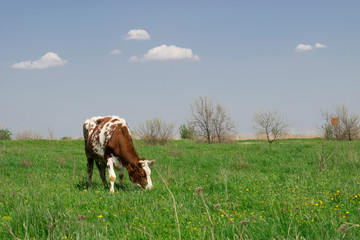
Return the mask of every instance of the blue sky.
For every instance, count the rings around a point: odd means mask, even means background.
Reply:
[[[275,109],[287,116],[294,132],[303,133],[316,128],[321,122],[320,109],[330,109],[338,104],[346,104],[352,112],[360,112],[360,13],[360,1],[158,1],[5,1],[0,2],[0,125],[9,128],[14,132],[25,129],[34,129],[47,136],[49,128],[54,129],[56,137],[70,136],[77,137],[82,136],[82,123],[86,118],[102,115],[118,115],[126,119],[133,130],[143,120],[158,117],[181,124],[190,116],[190,105],[198,96],[206,96],[224,105],[238,124],[239,133],[243,135],[252,134],[252,115],[260,110]],[[132,30],[143,30],[137,38],[128,33]]]

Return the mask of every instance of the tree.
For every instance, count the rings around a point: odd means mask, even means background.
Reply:
[[[345,140],[345,139],[350,141],[358,137],[360,133],[360,119],[358,114],[350,114],[347,105],[339,105],[335,107],[334,112],[330,112],[326,110],[321,110],[321,115],[324,121],[322,128],[322,130],[324,137],[330,139],[334,138],[340,140]],[[334,125],[331,121],[335,118],[339,119],[338,120],[338,124]]]
[[[198,97],[200,98],[194,100],[194,103],[190,105],[192,114],[191,117],[190,124],[194,127],[196,132],[199,136],[205,138],[209,144],[210,143],[212,142],[213,135],[212,121],[214,113],[214,109],[212,101],[206,97]]]
[[[199,97],[190,105],[191,109],[191,119],[189,120],[189,124],[194,127],[195,131],[197,135],[203,138],[209,143],[210,143],[216,140],[220,143],[230,136],[235,133],[235,123],[230,115],[223,106],[217,103],[215,106],[212,101],[206,97]]]
[[[253,117],[255,124],[254,128],[256,129],[258,135],[259,134],[265,134],[268,142],[271,144],[273,142],[287,135],[288,131],[289,124],[287,122],[286,118],[275,110],[272,111],[269,110],[265,111],[260,111],[256,113]]]
[[[217,103],[214,116],[212,122],[215,134],[218,141],[218,142],[222,142],[228,138],[230,138],[235,134],[235,130],[236,126],[234,121],[223,106]]]
[[[138,127],[138,132],[140,139],[144,140],[146,143],[154,145],[157,144],[166,144],[169,139],[173,137],[174,126],[173,122],[168,123],[159,118],[155,118],[150,120],[146,120],[144,123],[140,123]]]

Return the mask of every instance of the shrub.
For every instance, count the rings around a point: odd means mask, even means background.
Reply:
[[[0,140],[11,140],[11,137],[10,137],[12,134],[10,130],[6,128],[2,128],[1,130],[0,128]]]
[[[62,140],[72,140],[72,137],[70,136],[65,136],[60,139]]]
[[[155,145],[155,144],[159,144],[163,145],[166,144],[169,139],[173,137],[174,126],[173,122],[168,123],[159,118],[153,118],[155,119],[147,120],[143,123],[139,124],[137,132],[141,140],[142,140],[148,144]]]
[[[15,134],[15,139],[17,140],[21,140],[36,139],[34,140],[42,139],[42,137],[40,133],[35,130],[31,129],[26,129],[21,131],[20,131]]]
[[[183,139],[194,139],[195,135],[195,130],[194,126],[182,124],[179,129],[180,137]]]

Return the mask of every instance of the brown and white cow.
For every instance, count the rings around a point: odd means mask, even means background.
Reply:
[[[127,169],[131,181],[138,186],[149,190],[153,185],[150,177],[151,171],[149,167],[156,160],[150,161],[144,158],[140,159],[134,147],[130,131],[125,120],[116,116],[109,116],[105,117],[94,117],[85,121],[83,125],[83,130],[85,141],[85,150],[88,161],[87,165],[88,175],[88,186],[92,187],[92,177],[94,162],[94,160],[100,173],[100,176],[104,184],[107,186],[106,175],[106,168],[108,168],[110,183],[110,192],[114,192],[114,184],[116,177],[114,169],[119,170],[119,179],[120,185],[123,185],[124,167]]]

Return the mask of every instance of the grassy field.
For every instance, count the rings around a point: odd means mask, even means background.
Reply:
[[[139,189],[131,183],[127,175],[125,177],[125,187],[116,186],[116,193],[112,194],[102,185],[97,169],[94,175],[94,188],[87,189],[86,159],[82,140],[48,140],[0,141],[0,239],[179,239],[179,229],[182,239],[266,239],[360,239],[360,187],[360,142],[324,142],[320,139],[307,139],[305,140],[283,140],[270,145],[263,141],[240,141],[229,144],[201,144],[184,141],[174,141],[164,146],[147,146],[136,140],[135,145],[140,156],[158,160],[152,170],[153,190],[147,191]],[[178,225],[171,193],[176,201]]]

